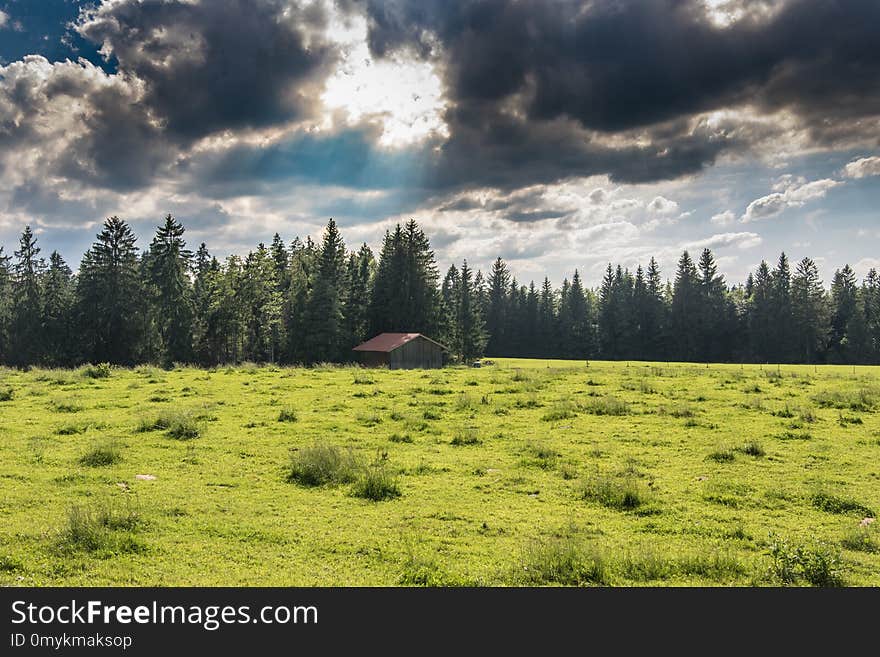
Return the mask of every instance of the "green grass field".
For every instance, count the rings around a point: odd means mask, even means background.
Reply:
[[[880,585],[880,524],[867,521],[880,506],[880,379],[875,368],[661,364],[499,360],[494,366],[426,371],[361,370],[354,368],[285,369],[247,365],[213,370],[160,368],[0,371],[0,585],[713,585]]]

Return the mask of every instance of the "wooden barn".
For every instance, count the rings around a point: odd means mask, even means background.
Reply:
[[[361,356],[361,362],[368,367],[377,367],[386,366],[391,369],[430,369],[443,367],[445,354],[449,350],[441,344],[419,333],[382,333],[354,348]]]

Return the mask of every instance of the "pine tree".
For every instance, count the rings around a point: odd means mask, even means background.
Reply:
[[[537,357],[550,357],[554,351],[558,349],[556,337],[556,330],[557,314],[555,293],[549,280],[546,276],[541,287],[538,305],[538,317],[537,332],[535,343]]]
[[[282,298],[278,288],[276,264],[267,248],[261,242],[256,251],[249,253],[245,260],[238,294],[243,306],[245,330],[244,342],[245,358],[258,362],[276,362],[280,348],[280,338],[282,322]]]
[[[644,337],[645,357],[652,360],[666,359],[666,318],[667,310],[664,298],[664,291],[659,266],[655,259],[651,257],[646,277],[646,295],[642,329]]]
[[[105,221],[96,241],[82,259],[77,285],[77,311],[83,338],[84,356],[93,362],[106,362],[129,365],[139,362],[143,349],[142,338],[144,334],[144,309],[140,302],[144,295],[141,283],[135,236],[126,222],[114,216]]]
[[[488,337],[486,352],[488,356],[501,356],[509,352],[508,332],[509,308],[508,290],[510,282],[510,273],[504,261],[499,257],[493,264],[489,280],[488,299],[485,324]]]
[[[697,269],[687,251],[683,251],[678,263],[670,312],[670,324],[672,339],[672,352],[675,358],[684,361],[693,361],[698,358],[699,348],[697,342],[698,337],[693,326],[694,317],[700,308],[700,281]]]
[[[72,271],[58,252],[54,250],[50,256],[49,268],[44,276],[43,292],[42,324],[44,328],[45,350],[45,362],[52,366],[68,366],[75,363],[75,336],[73,322],[73,311],[75,299],[75,290]]]
[[[188,362],[192,361],[193,323],[192,291],[189,275],[193,253],[187,249],[183,236],[186,229],[169,214],[158,229],[145,258],[148,288],[151,292],[151,298],[155,321],[161,339],[160,350],[162,362],[167,366],[175,362]]]
[[[817,361],[818,357],[824,350],[828,340],[829,328],[828,302],[817,267],[811,259],[805,258],[798,263],[791,285],[792,321],[793,334],[794,357],[798,362],[813,363]]]
[[[348,349],[352,347],[343,344],[343,293],[346,286],[345,275],[345,247],[335,222],[331,217],[326,227],[319,258],[315,281],[305,308],[305,330],[306,360],[313,363],[337,361],[349,357]]]
[[[854,346],[848,334],[851,322],[855,319],[859,311],[858,302],[858,291],[855,274],[848,264],[842,269],[836,271],[832,282],[831,289],[832,308],[829,353],[830,357],[837,362],[850,362],[854,355]]]
[[[30,227],[27,225],[21,236],[19,250],[14,252],[16,259],[13,268],[14,277],[11,328],[12,340],[10,362],[16,365],[40,364],[44,356],[45,339],[42,322],[43,304],[43,294],[41,280],[45,267],[45,262],[39,258],[40,248],[35,245],[37,241]]]
[[[285,331],[287,338],[287,359],[293,363],[308,363],[306,312],[307,304],[313,288],[317,274],[319,253],[311,238],[307,237],[305,242],[295,239],[290,249],[290,283],[283,309]]]
[[[789,362],[793,359],[792,338],[791,273],[788,259],[783,251],[780,256],[776,267],[771,275],[771,293],[773,309],[773,315],[771,343],[770,350],[774,361],[779,362]]]
[[[768,362],[772,361],[773,347],[772,341],[774,312],[773,303],[772,276],[767,262],[762,260],[752,280],[751,288],[752,292],[749,301],[749,331],[752,357],[760,362]]]
[[[453,263],[447,271],[441,287],[441,326],[440,330],[441,342],[451,349],[455,350],[458,343],[458,310],[460,303],[460,278],[458,270]]]
[[[375,261],[371,248],[364,242],[357,253],[352,252],[349,256],[347,263],[347,280],[348,284],[345,294],[343,313],[345,321],[345,343],[350,349],[368,339],[369,321],[369,302],[372,279],[375,269]]]
[[[465,363],[481,356],[485,347],[486,339],[481,315],[477,306],[477,294],[472,271],[465,260],[462,265],[460,273],[458,306],[456,320],[457,332],[455,347],[457,354]]]

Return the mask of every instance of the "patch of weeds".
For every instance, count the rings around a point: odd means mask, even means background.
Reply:
[[[423,418],[426,420],[438,420],[442,419],[442,415],[438,409],[429,407],[423,411]]]
[[[352,488],[351,492],[353,496],[377,502],[396,498],[402,495],[396,477],[389,473],[387,465],[388,456],[387,452],[380,452],[374,461],[361,471]]]
[[[406,416],[400,412],[394,409],[389,415],[389,419],[393,421],[402,421],[406,419]]]
[[[280,410],[277,420],[279,422],[295,422],[299,419],[296,410],[291,407],[285,407]]]
[[[516,579],[526,584],[535,585],[544,585],[555,584],[569,586],[602,585],[608,582],[608,568],[604,556],[594,547],[573,537],[554,537],[543,541],[535,541],[524,548]]]
[[[169,409],[149,418],[142,418],[134,431],[140,433],[154,431],[165,430],[168,436],[176,439],[187,440],[199,437],[200,433],[199,419],[209,419],[209,416],[197,414],[191,411],[184,411],[173,409]]]
[[[93,447],[79,458],[78,462],[83,465],[89,467],[101,467],[113,465],[122,461],[122,456],[120,446],[115,442],[107,442]]]
[[[772,416],[784,418],[791,418],[795,417],[795,413],[787,404],[781,409],[776,410],[769,412]]]
[[[554,450],[546,446],[533,442],[529,442],[526,447],[526,453],[537,461],[538,466],[544,469],[551,469],[555,466],[560,454]]]
[[[412,437],[409,433],[394,433],[389,436],[389,441],[397,443],[413,443],[414,441]]]
[[[838,418],[838,423],[844,427],[848,425],[862,425],[863,421],[861,417],[857,416],[848,416],[841,413]]]
[[[695,412],[690,406],[679,404],[681,405],[667,406],[661,406],[658,412],[660,415],[664,415],[676,418],[694,418]]]
[[[112,366],[108,363],[101,363],[94,365],[90,364],[80,368],[79,373],[82,377],[93,379],[102,379],[109,378],[112,373]]]
[[[402,563],[402,571],[397,583],[404,586],[440,587],[448,585],[448,577],[439,564],[434,560],[418,552],[408,545],[406,554]]]
[[[651,551],[642,551],[640,552],[629,552],[622,557],[619,564],[620,572],[627,580],[643,582],[667,579],[673,575],[675,570],[674,565],[671,561]]]
[[[735,453],[733,449],[724,447],[723,448],[719,448],[709,453],[706,458],[719,463],[728,463],[735,460]]]
[[[375,383],[374,379],[373,379],[368,375],[364,373],[355,373],[353,380],[353,384],[358,385],[371,385]]]
[[[737,451],[743,454],[755,457],[763,457],[766,453],[761,443],[755,440],[751,440],[736,448]]]
[[[843,391],[823,391],[814,396],[814,401],[821,407],[827,408],[846,409],[858,412],[870,411],[876,406],[878,395],[876,391],[871,389],[862,388],[857,390]]]
[[[58,435],[76,435],[81,434],[87,431],[90,425],[87,423],[79,422],[81,423],[71,423],[60,426],[55,433]]]
[[[826,544],[818,543],[811,546],[792,543],[786,539],[779,538],[771,535],[768,552],[771,562],[769,573],[771,579],[784,585],[795,585],[804,583],[818,587],[836,587],[845,585],[842,574],[842,561],[838,553]]]
[[[516,400],[513,405],[518,409],[530,409],[542,407],[543,403],[539,399],[536,393],[532,392]]]
[[[481,443],[476,429],[471,427],[458,429],[450,442],[450,444],[454,446],[469,446],[476,445]]]
[[[454,404],[454,408],[459,411],[465,411],[474,410],[476,406],[476,401],[472,395],[464,393],[457,396]]]
[[[580,475],[576,466],[570,463],[563,463],[558,467],[558,471],[561,477],[565,480],[572,480],[576,479]]]
[[[730,580],[743,575],[747,572],[746,568],[734,555],[723,552],[717,552],[711,555],[699,554],[679,558],[676,563],[676,568],[680,574],[701,577],[712,581],[721,582]]]
[[[841,546],[848,550],[868,553],[876,553],[880,552],[880,544],[875,537],[876,532],[872,532],[869,527],[858,526],[860,527],[851,529],[845,534],[841,541]]]
[[[874,517],[874,512],[867,506],[851,498],[845,498],[822,491],[814,494],[811,498],[811,503],[813,507],[825,512],[836,514],[845,514],[855,512],[870,517]]]
[[[322,443],[316,443],[315,445],[298,450],[292,453],[287,480],[308,487],[313,487],[333,484],[350,483],[356,479],[360,466],[354,454],[349,450],[343,451],[339,447]]]
[[[122,500],[112,499],[94,502],[88,506],[74,505],[69,508],[65,524],[59,532],[56,546],[63,552],[84,551],[106,557],[116,554],[139,553],[145,550],[144,546],[133,534],[143,526],[143,519],[135,502],[128,496]]]
[[[634,510],[646,504],[650,499],[650,495],[635,477],[614,478],[600,475],[595,475],[585,479],[581,486],[581,495],[583,499],[590,501],[597,502],[605,507],[621,511],[629,511]]]
[[[24,569],[22,564],[7,555],[0,555],[0,572],[11,573],[21,571]]]
[[[556,403],[553,407],[545,412],[541,418],[543,421],[550,422],[568,419],[576,417],[576,409],[574,404],[571,401],[565,400]]]
[[[83,411],[85,407],[74,400],[67,399],[65,400],[54,400],[52,403],[52,408],[55,412],[64,413],[77,413]]]
[[[629,404],[612,396],[608,396],[590,400],[584,408],[589,413],[600,416],[623,416],[629,414],[630,410]]]
[[[776,436],[778,439],[786,441],[791,440],[810,440],[814,437],[810,433],[806,432],[800,432],[786,431]]]

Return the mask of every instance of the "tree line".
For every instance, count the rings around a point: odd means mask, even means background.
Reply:
[[[673,280],[664,280],[655,259],[633,271],[609,264],[598,289],[585,287],[577,270],[556,289],[546,277],[541,284],[520,284],[500,257],[485,276],[464,262],[450,267],[442,279],[428,238],[414,220],[386,232],[377,258],[365,243],[356,250],[347,249],[335,221],[329,220],[319,244],[309,237],[286,243],[276,234],[270,245],[260,244],[245,256],[213,257],[203,242],[194,253],[187,248],[182,224],[169,214],[142,253],[130,225],[115,216],[106,220],[75,274],[56,250],[45,261],[31,227],[26,227],[12,256],[0,249],[0,363],[11,366],[70,366],[86,362],[131,365],[142,363],[195,363],[206,366],[247,361],[298,364],[352,361],[354,346],[378,333],[389,331],[422,332],[446,345],[454,358],[467,362],[480,356],[584,359],[688,361],[697,362],[880,363],[880,277],[873,268],[860,284],[850,266],[837,270],[827,290],[812,259],[804,258],[793,267],[783,252],[773,268],[764,261],[743,283],[731,285],[718,273],[713,254],[706,248],[695,262],[686,250],[680,257]]]

